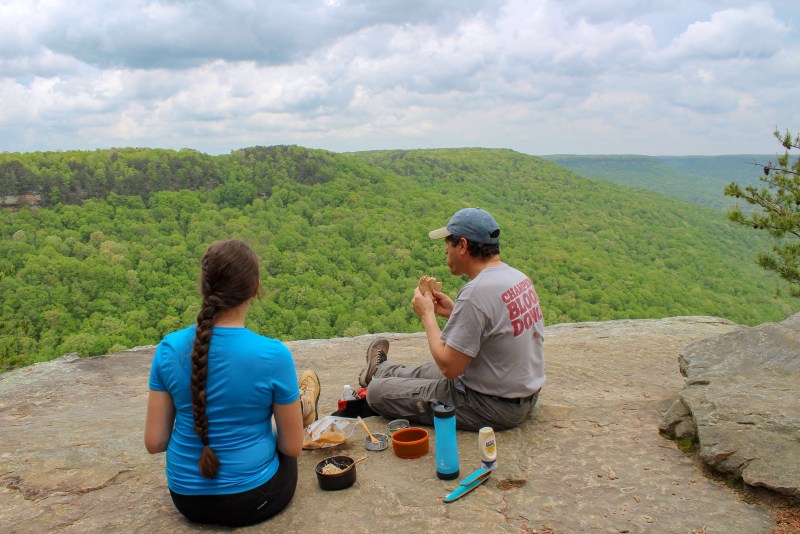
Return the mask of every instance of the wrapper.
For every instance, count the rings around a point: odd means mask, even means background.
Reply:
[[[305,429],[305,435],[303,445],[303,449],[318,449],[339,446],[351,437],[358,423],[357,419],[334,416],[326,416],[314,422]]]

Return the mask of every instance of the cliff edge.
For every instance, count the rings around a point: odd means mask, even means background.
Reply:
[[[775,511],[770,503],[708,475],[696,456],[688,456],[658,431],[665,412],[677,398],[690,398],[681,369],[681,354],[693,343],[751,330],[711,316],[552,325],[544,331],[547,380],[534,413],[522,427],[497,433],[499,465],[487,483],[453,504],[441,502],[457,483],[436,479],[433,450],[417,460],[403,460],[388,451],[366,452],[363,446],[365,432],[360,427],[342,447],[303,452],[299,462],[299,488],[291,505],[272,521],[242,530],[313,533],[404,532],[655,532],[770,532]],[[142,438],[152,346],[89,359],[63,358],[0,375],[0,523],[4,532],[189,532],[213,528],[192,526],[173,507],[164,481],[164,455],[147,455]],[[299,370],[313,367],[321,379],[320,413],[332,413],[343,384],[356,382],[371,336],[289,342]],[[320,491],[313,471],[316,462],[335,453],[369,458],[357,466],[357,483],[346,491]],[[389,359],[411,363],[428,361],[427,343],[423,334],[390,334]],[[461,471],[465,476],[478,466],[477,433],[458,432]],[[794,441],[787,439],[788,448],[800,449],[796,423],[790,410],[785,419],[795,426]],[[385,430],[386,419],[374,417],[365,420],[373,431]]]

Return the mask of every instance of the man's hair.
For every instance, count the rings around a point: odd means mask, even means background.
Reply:
[[[470,256],[485,260],[497,255],[500,253],[500,244],[485,244],[473,242],[466,238],[467,244],[467,249]],[[451,245],[455,246],[463,236],[451,235],[445,238]]]

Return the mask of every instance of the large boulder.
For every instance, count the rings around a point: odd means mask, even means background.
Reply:
[[[713,470],[734,477],[741,477],[744,483],[756,487],[762,487],[793,497],[800,497],[800,354],[800,314],[796,314],[780,323],[771,323],[749,328],[743,327],[721,335],[697,341],[687,346],[680,356],[680,371],[686,378],[686,384],[680,395],[667,411],[661,425],[662,430],[674,438],[696,437],[699,447],[699,458]]]

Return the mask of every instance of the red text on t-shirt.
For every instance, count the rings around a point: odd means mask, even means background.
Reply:
[[[524,280],[502,294],[502,300],[506,305],[513,328],[515,337],[520,335],[542,319],[542,314],[538,296],[532,283],[529,278],[525,278]]]

